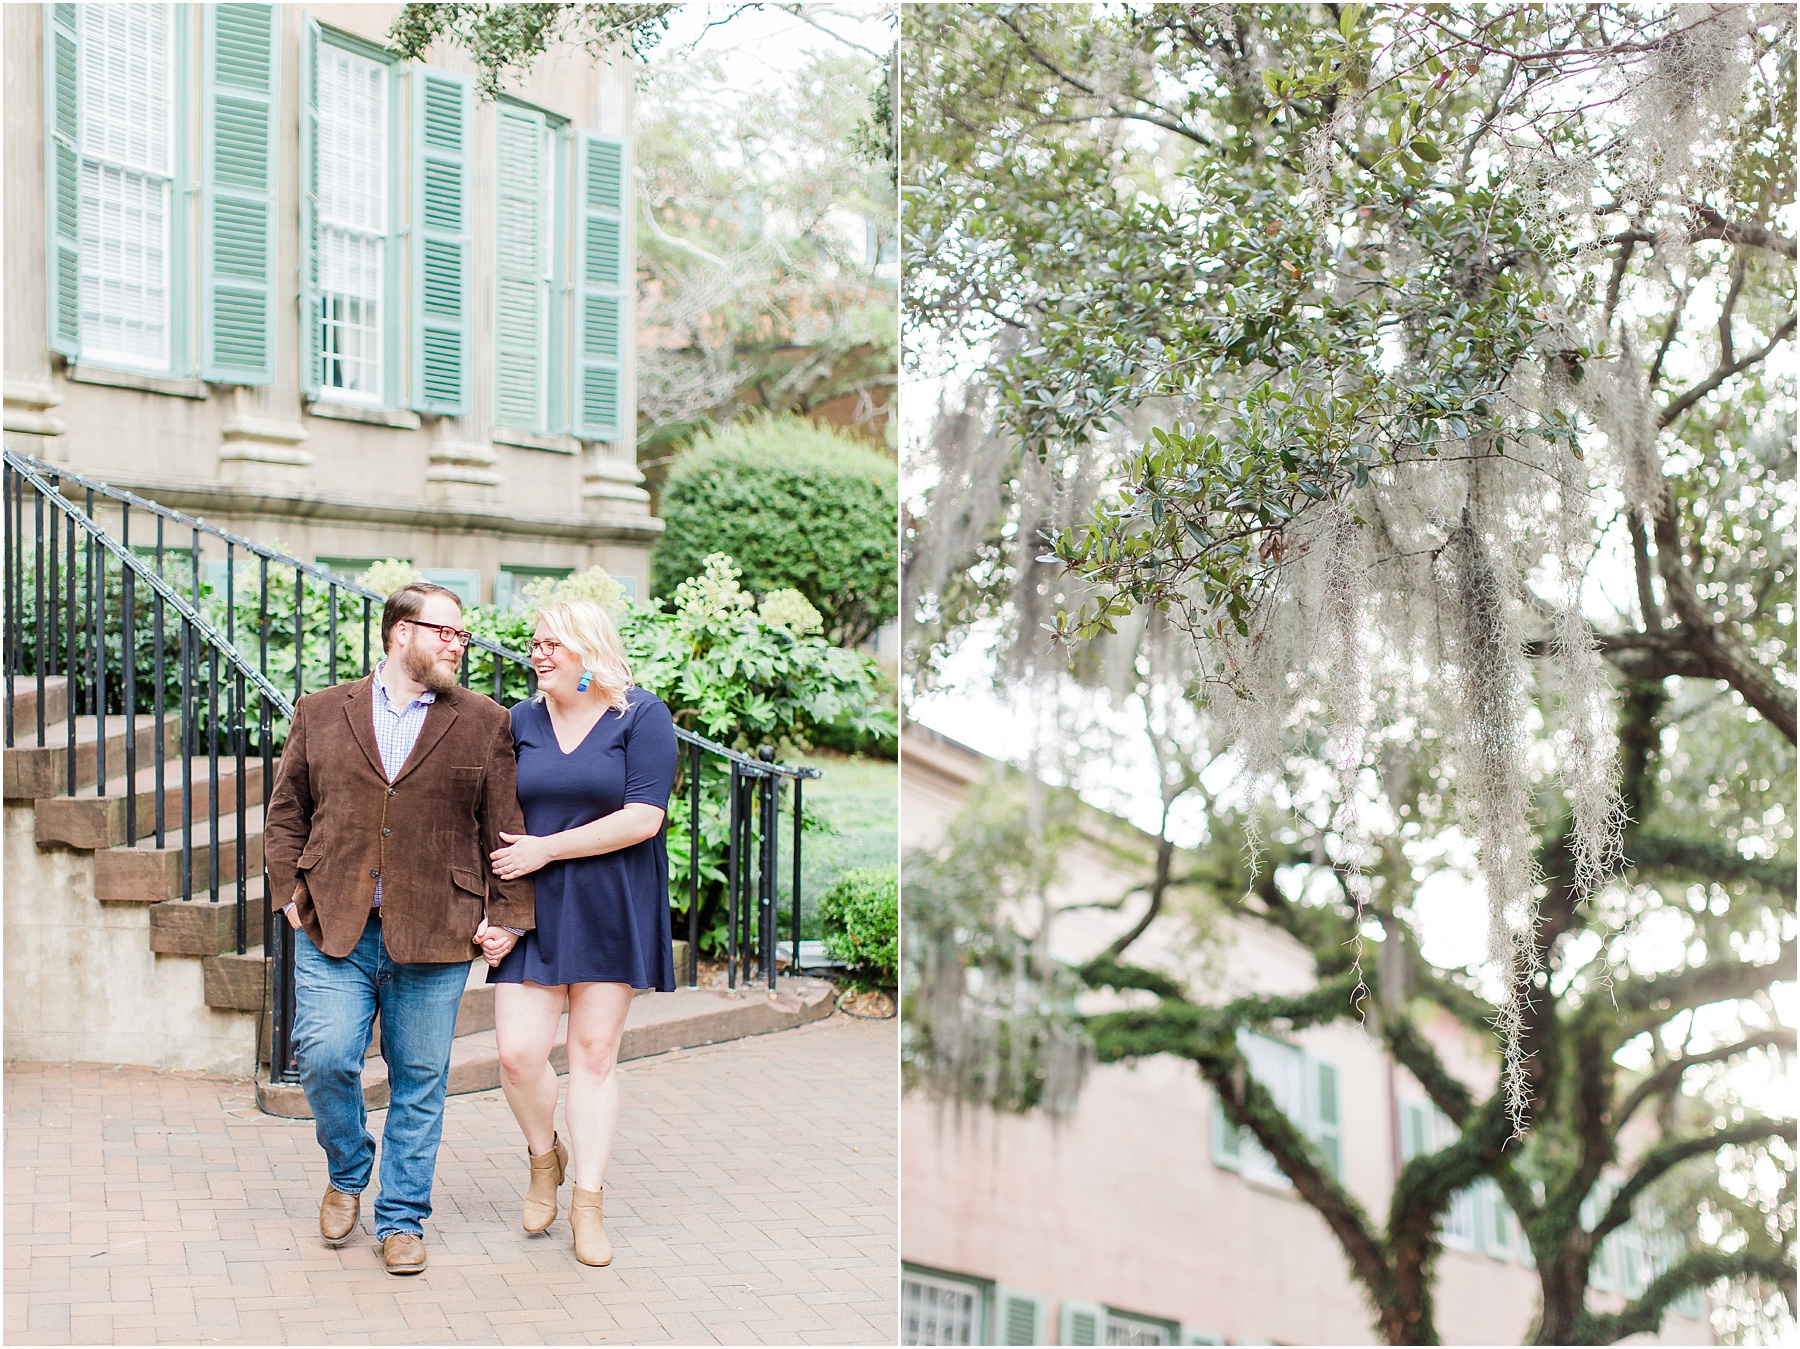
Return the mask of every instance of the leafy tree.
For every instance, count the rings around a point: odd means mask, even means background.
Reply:
[[[608,57],[621,51],[642,62],[667,32],[669,15],[680,6],[675,3],[523,3],[487,4],[465,3],[406,3],[390,29],[390,38],[403,58],[418,60],[438,41],[462,47],[478,67],[478,90],[485,99],[498,96],[508,77],[521,75],[552,48],[570,42],[580,44],[594,57]]]
[[[701,439],[672,470],[661,504],[666,527],[652,554],[652,593],[669,596],[714,552],[728,553],[742,568],[746,587],[760,594],[783,589],[797,590],[819,613],[827,638],[847,647],[860,643],[897,613],[896,470],[892,462],[851,437],[792,417],[754,419]]]
[[[1776,10],[1386,6],[911,9],[906,17],[907,295],[921,365],[982,365],[964,409],[943,419],[907,543],[918,673],[972,632],[1000,630],[1002,672],[1031,676],[1059,663],[1039,625],[1059,632],[1087,677],[1125,660],[1127,687],[1187,689],[1208,703],[1208,733],[1240,747],[1248,785],[1289,809],[1273,826],[1214,807],[1203,889],[1314,950],[1320,988],[1306,999],[1244,999],[1224,1007],[1130,963],[1128,944],[1083,971],[1091,983],[1148,989],[1158,1005],[1093,1024],[1102,1056],[1187,1055],[1332,1228],[1388,1342],[1431,1343],[1436,1230],[1455,1192],[1491,1175],[1522,1222],[1538,1263],[1541,1343],[1606,1342],[1654,1326],[1681,1291],[1733,1277],[1732,1306],[1771,1286],[1792,1306],[1792,1119],[1752,1109],[1733,1066],[1793,1048],[1766,988],[1793,975],[1792,437],[1792,380],[1769,360],[1793,337],[1793,23]],[[1344,1193],[1246,1070],[1233,1031],[1353,1015],[1357,1007],[1463,1134],[1458,1143],[1409,1163],[1380,1224]],[[1438,971],[1419,958],[1408,920],[1429,841],[1474,838],[1492,919],[1486,970]],[[1695,1244],[1619,1315],[1589,1309],[1586,1284],[1593,1247],[1650,1193]],[[1446,1072],[1414,1026],[1421,998],[1477,1029],[1498,1020],[1507,1064],[1501,1090],[1485,1095]],[[1144,631],[1185,637],[1180,668],[1153,673],[1130,653]],[[1259,834],[1267,854],[1254,880],[1230,860]],[[1685,955],[1656,969],[1657,932],[1682,935]],[[1752,1157],[1782,1182],[1747,1183]]]

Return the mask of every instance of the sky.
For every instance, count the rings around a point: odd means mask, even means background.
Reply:
[[[773,5],[756,10],[734,5],[685,5],[671,16],[669,31],[650,58],[652,66],[686,58],[689,54],[718,54],[733,84],[746,90],[773,86],[806,64],[814,53],[862,48],[866,56],[883,54],[893,43],[892,6],[884,3],[862,4],[841,3],[805,6],[806,19]]]

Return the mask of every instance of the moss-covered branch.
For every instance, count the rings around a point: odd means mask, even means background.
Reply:
[[[1749,1250],[1733,1252],[1708,1250],[1691,1252],[1651,1282],[1637,1299],[1616,1313],[1583,1313],[1575,1322],[1566,1344],[1610,1345],[1633,1335],[1656,1333],[1670,1304],[1692,1290],[1703,1288],[1720,1279],[1763,1278],[1780,1285],[1791,1308],[1794,1304],[1795,1270],[1792,1256]]]
[[[1693,1157],[1711,1155],[1728,1145],[1748,1145],[1769,1139],[1790,1137],[1794,1131],[1794,1121],[1755,1117],[1700,1135],[1666,1140],[1650,1148],[1641,1158],[1631,1175],[1615,1194],[1607,1210],[1591,1231],[1596,1245],[1610,1233],[1631,1219],[1633,1205],[1646,1188],[1674,1167]]]
[[[1792,1028],[1776,1027],[1705,1051],[1676,1058],[1647,1077],[1629,1092],[1612,1113],[1612,1126],[1615,1136],[1648,1099],[1677,1090],[1688,1069],[1708,1063],[1718,1062],[1759,1047],[1780,1047],[1792,1052],[1796,1047],[1796,1033]]]

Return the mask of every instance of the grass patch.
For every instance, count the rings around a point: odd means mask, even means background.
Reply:
[[[815,940],[821,936],[817,902],[842,871],[858,867],[895,867],[898,860],[898,764],[893,760],[816,751],[799,761],[821,769],[825,777],[807,782],[803,792],[807,813],[822,816],[834,832],[805,834],[802,851],[802,939]],[[792,898],[792,843],[791,788],[783,793],[780,869],[780,933],[788,935]]]

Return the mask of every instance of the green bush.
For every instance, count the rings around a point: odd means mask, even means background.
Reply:
[[[849,964],[853,971],[879,985],[893,987],[898,959],[898,879],[896,867],[851,869],[843,872],[820,900],[820,911],[826,949],[830,955]]]
[[[707,555],[725,552],[742,568],[744,586],[759,596],[788,588],[800,592],[822,616],[825,636],[836,645],[855,646],[898,613],[897,476],[895,464],[860,441],[797,417],[760,417],[741,421],[696,443],[671,469],[660,503],[665,529],[651,556],[651,593],[669,599],[680,583],[700,573]]]

